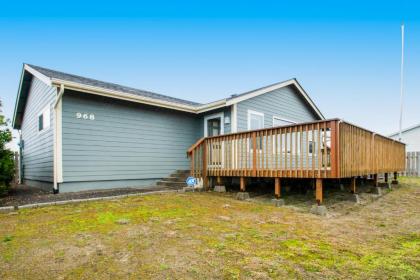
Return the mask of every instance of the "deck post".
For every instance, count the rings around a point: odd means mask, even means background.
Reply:
[[[255,177],[256,177],[257,173],[257,153],[256,146],[257,148],[256,132],[253,132],[252,135],[252,150],[253,154],[252,169],[252,176]]]
[[[394,178],[392,182],[392,184],[398,184],[398,179],[397,181],[398,177],[398,173],[396,172],[394,172]]]
[[[246,188],[245,187],[245,177],[240,177],[240,190],[241,192],[245,192]]]
[[[378,174],[374,174],[373,177],[374,182],[374,186],[377,187],[379,186],[378,181]]]
[[[216,179],[217,185],[221,185],[221,177],[219,176],[218,175]]]
[[[318,205],[321,205],[323,201],[323,180],[319,178],[317,178],[316,181],[316,201]]]
[[[239,191],[236,195],[236,199],[241,200],[246,200],[250,198],[249,193],[245,191],[245,177],[240,177],[240,193]]]
[[[202,168],[203,186],[204,189],[207,190],[208,190],[208,185],[207,168],[207,142],[208,141],[204,140],[203,145]]]
[[[281,191],[280,178],[275,178],[275,197],[276,199],[280,199],[281,195]]]
[[[351,179],[351,183],[350,186],[351,192],[352,194],[356,194],[357,193],[356,184],[356,177],[352,177]]]
[[[385,183],[388,183],[388,173],[384,173],[384,179]]]

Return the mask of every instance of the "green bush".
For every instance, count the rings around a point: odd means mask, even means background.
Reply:
[[[6,148],[6,144],[12,141],[12,135],[11,131],[8,127],[8,122],[5,118],[1,113],[1,108],[2,104],[0,100],[0,195],[7,192],[13,179],[14,175],[14,156],[13,152]]]

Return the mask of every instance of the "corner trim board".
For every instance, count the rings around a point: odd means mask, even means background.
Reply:
[[[62,84],[58,93],[57,94],[56,100],[53,107],[54,113],[54,171],[54,183],[53,187],[57,192],[58,188],[58,184],[63,182],[62,154],[62,98],[64,91],[64,87]]]

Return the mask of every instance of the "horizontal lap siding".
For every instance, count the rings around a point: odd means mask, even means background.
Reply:
[[[420,125],[419,127],[403,132],[402,133],[402,137],[401,141],[406,144],[406,151],[409,152],[419,152],[420,150]],[[397,140],[399,139],[399,134],[397,134],[390,137],[394,139]]]
[[[63,135],[63,176],[64,182],[98,181],[117,180],[147,180],[161,178],[178,169],[189,169],[189,162],[186,156],[185,152],[200,136],[198,132],[199,124],[195,115],[140,104],[130,103],[113,99],[74,92],[66,92],[63,98],[63,115],[62,119]],[[76,119],[76,112],[94,114],[95,120]]]
[[[22,151],[22,163],[24,167],[24,179],[27,180],[49,182],[53,183],[53,129],[54,125],[53,112],[53,104],[56,94],[56,89],[47,85],[35,77],[33,77],[24,113],[21,130],[24,147]],[[38,116],[49,103],[50,107],[50,127],[46,130],[42,132],[38,132]]]
[[[238,131],[244,131],[248,129],[248,122],[247,118],[248,114],[248,110],[256,111],[264,114],[264,128],[272,127],[273,123],[273,116],[281,117],[298,123],[314,121],[318,119],[315,115],[310,107],[296,91],[290,86],[283,88],[242,101],[237,104],[237,113]]]

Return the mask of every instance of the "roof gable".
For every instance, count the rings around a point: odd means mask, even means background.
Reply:
[[[13,120],[13,128],[19,128],[21,119],[25,106],[31,80],[33,75],[50,86],[65,87],[63,88],[125,100],[127,101],[141,103],[193,113],[201,113],[223,107],[229,106],[236,103],[259,95],[268,93],[273,90],[292,85],[296,87],[297,91],[311,107],[316,115],[321,119],[325,119],[323,115],[297,81],[296,78],[264,87],[210,103],[204,104],[199,103],[168,96],[152,92],[97,80],[53,70],[46,68],[28,64],[24,64],[22,71]]]
[[[301,86],[295,78],[289,80],[277,83],[260,88],[247,92],[238,95],[234,95],[229,98],[227,102],[227,105],[235,104],[242,101],[259,96],[264,94],[268,94],[278,89],[283,88],[288,86],[292,86],[296,89],[298,94],[303,98],[317,116],[321,119],[325,119],[325,118],[319,109],[312,100],[306,92]]]
[[[402,130],[401,133],[404,133],[412,130],[419,129],[420,129],[420,123],[415,125],[414,125]],[[397,136],[399,133],[400,132],[395,132],[391,134],[390,133],[389,137]]]

